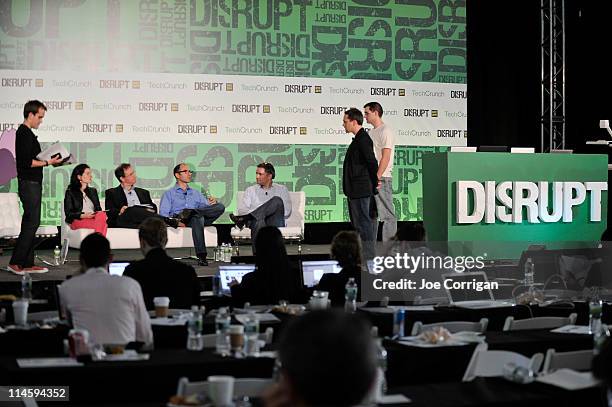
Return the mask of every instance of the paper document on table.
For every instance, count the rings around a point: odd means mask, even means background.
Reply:
[[[42,161],[47,160],[58,157],[62,159],[62,163],[59,165],[66,165],[75,163],[76,161],[74,157],[68,151],[63,145],[56,141],[43,151],[37,155],[37,159]]]
[[[56,358],[27,358],[17,359],[17,363],[20,368],[35,368],[58,367],[64,367],[83,366],[83,363],[78,362],[77,360],[69,357],[58,357]]]
[[[548,384],[568,390],[579,390],[594,387],[600,384],[599,380],[594,378],[591,372],[580,372],[570,369],[565,368],[539,377],[535,381]]]
[[[552,329],[551,332],[556,333],[562,333],[583,334],[590,334],[590,331],[589,326],[575,325],[567,325],[554,329]]]
[[[391,395],[384,395],[380,397],[380,398],[376,400],[377,404],[395,404],[408,403],[412,402],[412,400],[405,396],[401,394],[395,394]]]
[[[279,319],[274,315],[270,313],[258,313],[256,314],[255,314],[258,319],[259,322],[280,322],[280,319]],[[248,314],[238,314],[240,315],[235,315],[235,318],[242,324],[244,324],[246,320],[249,316]]]

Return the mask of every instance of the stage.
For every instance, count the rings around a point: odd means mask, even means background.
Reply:
[[[79,265],[78,259],[79,255],[79,251],[75,249],[70,249],[68,253],[67,260],[65,264],[58,266],[46,266],[50,269],[48,273],[31,275],[34,283],[38,281],[56,281],[60,282],[66,279],[66,277],[78,273]],[[20,282],[23,277],[10,272],[6,270],[12,251],[11,249],[5,249],[3,254],[0,257],[0,294],[2,294],[2,285],[6,282]],[[218,265],[227,263],[215,262],[211,259],[213,252],[213,248],[208,248],[209,261],[209,265],[205,267],[198,266],[196,259],[187,259],[181,260],[186,263],[192,265],[199,277],[212,276],[218,269]],[[138,260],[144,257],[140,250],[133,249],[131,250],[112,250],[113,262],[126,262]],[[305,257],[312,255],[320,255],[324,256],[329,254],[329,244],[321,244],[313,245],[303,244],[301,247],[301,254]],[[174,258],[191,256],[195,255],[194,249],[186,248],[167,249],[168,254]],[[53,250],[36,250],[37,257],[36,264],[41,266],[45,265],[41,260],[53,261]],[[250,245],[239,245],[240,256],[239,261],[246,260],[241,257],[252,256],[252,250]],[[289,255],[298,255],[298,244],[287,244],[287,251]],[[251,262],[252,258],[246,258],[247,262]]]

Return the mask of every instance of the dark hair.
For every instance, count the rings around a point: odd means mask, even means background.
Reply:
[[[267,162],[263,162],[259,164],[258,163],[257,168],[262,168],[266,171],[265,172],[272,175],[272,179],[276,178],[275,177],[275,171],[274,167],[271,163]]]
[[[368,107],[370,111],[374,111],[378,113],[379,117],[382,117],[383,115],[383,109],[381,105],[377,102],[370,102],[364,105],[364,109]]]
[[[361,266],[362,248],[360,237],[355,231],[341,231],[333,237],[331,245],[331,254],[333,258],[337,260],[341,268],[357,268]]]
[[[284,299],[293,302],[299,302],[298,299],[301,288],[301,279],[297,270],[291,267],[282,235],[278,228],[274,226],[264,226],[258,232],[255,241],[256,259],[255,257],[256,269],[259,277],[266,281],[265,286],[266,293],[258,293],[267,300],[266,304],[277,304],[279,300]]]
[[[80,246],[80,258],[81,262],[86,268],[99,267],[105,266],[109,262],[110,256],[110,242],[105,237],[98,233],[93,233],[83,239]]]
[[[167,237],[167,228],[163,220],[157,217],[149,217],[142,222],[139,226],[138,230],[139,238],[146,242],[149,246],[154,247],[159,247],[163,248],[166,246],[168,238]]]
[[[131,167],[131,164],[127,163],[122,163],[115,169],[114,173],[118,181],[121,182],[121,180],[120,178],[125,176],[125,170]]]
[[[81,187],[81,183],[77,176],[82,176],[85,170],[89,168],[90,168],[87,164],[81,163],[83,164],[78,164],[73,170],[71,174],[70,180],[69,189],[77,191],[78,189],[79,191]]]
[[[426,240],[426,232],[424,227],[421,222],[411,222],[406,224],[398,230],[394,238],[395,240],[399,241],[418,242]]]
[[[374,382],[377,370],[374,341],[371,336],[369,324],[360,315],[345,313],[337,310],[331,311],[313,311],[292,320],[284,331],[280,344],[279,353],[282,370],[292,387],[293,392],[299,400],[310,406],[327,406],[346,407],[356,405],[367,395]]]
[[[363,115],[361,111],[359,109],[355,108],[350,108],[344,112],[345,116],[346,114],[349,120],[356,120],[360,126],[363,124]]]
[[[37,100],[29,100],[24,106],[23,114],[24,116],[24,120],[28,118],[30,113],[34,115],[36,115],[41,108],[45,111],[47,111],[47,107],[41,102]]]

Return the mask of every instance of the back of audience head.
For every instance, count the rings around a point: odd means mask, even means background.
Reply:
[[[341,268],[358,268],[361,266],[362,252],[362,247],[359,235],[354,231],[341,231],[333,237],[331,245],[331,254],[333,259],[337,260]]]
[[[105,237],[98,233],[93,233],[84,238],[80,247],[80,261],[83,272],[90,268],[98,267],[102,267],[106,268],[111,259],[110,242]]]
[[[167,228],[163,220],[157,217],[149,217],[140,224],[138,230],[141,249],[145,252],[154,248],[160,248],[164,249],[168,241],[167,234]]]
[[[276,303],[282,299],[290,300],[294,296],[299,288],[299,277],[289,265],[289,260],[284,242],[280,230],[274,226],[265,226],[258,231],[255,242],[256,255],[255,259],[257,270],[269,283],[265,287],[269,290],[267,294],[271,303]]]
[[[281,365],[281,387],[287,392],[291,405],[320,406],[352,406],[361,402],[374,383],[377,368],[374,342],[371,336],[369,324],[360,316],[335,310],[314,311],[295,319],[285,330],[280,345],[279,354]]]
[[[419,222],[412,222],[406,224],[398,230],[394,238],[396,241],[419,242],[426,241],[426,232],[424,226]]]

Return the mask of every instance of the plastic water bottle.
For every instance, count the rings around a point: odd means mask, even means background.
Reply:
[[[202,333],[203,319],[202,315],[199,310],[198,306],[192,306],[191,311],[189,318],[188,325],[188,330],[187,349],[193,351],[201,351],[203,348],[203,340]]]
[[[229,331],[230,321],[230,317],[227,308],[223,307],[218,310],[217,315],[215,319],[216,335],[216,352],[223,355],[229,354],[230,350]]]
[[[220,262],[221,260],[221,250],[220,246],[217,246],[214,251],[214,261],[216,262]]]
[[[533,287],[534,283],[535,272],[534,267],[535,269],[533,262],[531,258],[528,258],[524,266],[524,274],[525,286],[532,287]]]
[[[398,309],[394,314],[394,320],[393,333],[394,337],[400,337],[400,338],[405,336],[405,310],[403,309]]]
[[[524,384],[532,383],[535,379],[535,373],[530,369],[523,366],[519,366],[512,362],[505,364],[502,369],[503,377],[510,381],[517,383]]]
[[[60,265],[60,256],[61,252],[60,247],[56,245],[54,251],[53,250],[54,258],[54,264],[56,265]]]
[[[23,276],[21,282],[21,298],[26,300],[30,300],[32,297],[31,298],[32,288],[32,279],[29,273],[27,271]]]
[[[602,319],[603,301],[598,298],[594,298],[589,301],[589,333],[593,334],[594,351],[594,355],[599,353],[604,342],[610,334],[606,325],[602,323]]]
[[[356,312],[356,301],[357,297],[358,289],[357,283],[356,283],[354,278],[350,277],[345,287],[345,304],[344,308],[346,312],[350,312],[352,313]]]
[[[377,380],[378,388],[378,397],[385,395],[387,391],[386,375],[387,367],[387,352],[382,343],[382,338],[378,337],[378,327],[372,327],[372,335],[374,339],[376,346],[376,354],[378,366],[378,376]]]
[[[232,247],[230,243],[226,244],[224,252],[224,261],[228,263],[232,262],[231,261],[232,251]]]
[[[245,352],[246,356],[255,356],[255,357],[259,355],[259,320],[257,316],[254,311],[250,311],[247,315],[244,323],[245,345]]]

